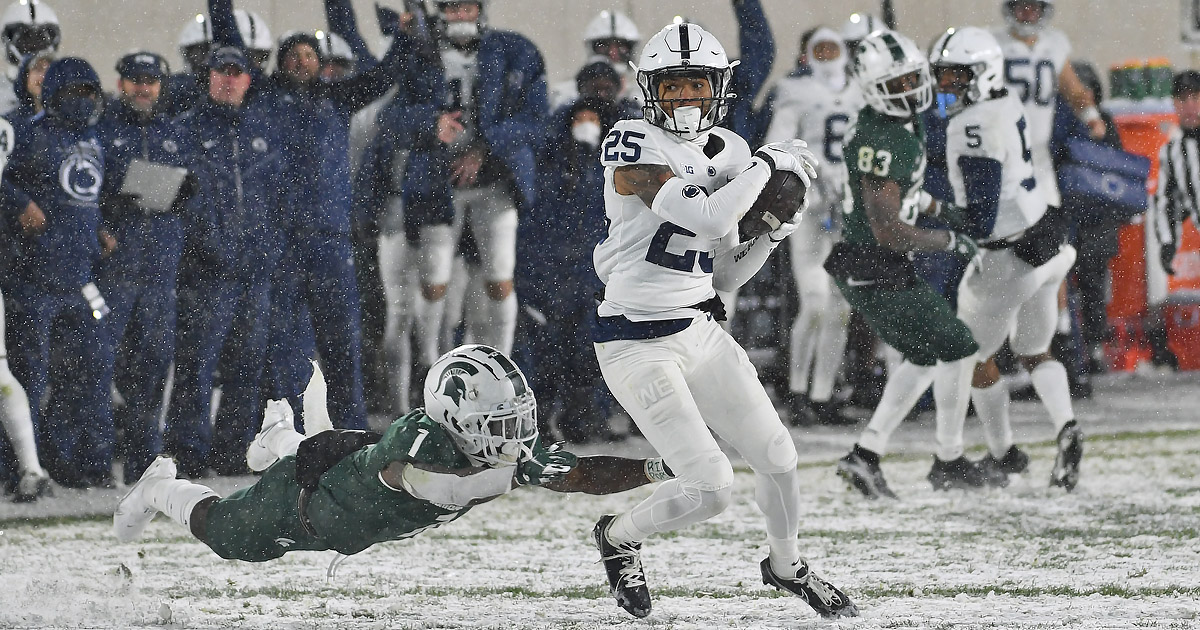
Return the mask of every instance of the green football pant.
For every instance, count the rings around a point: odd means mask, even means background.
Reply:
[[[911,363],[922,366],[933,366],[939,361],[952,362],[975,354],[979,348],[967,326],[958,318],[945,298],[937,293],[925,281],[918,281],[910,288],[899,290],[883,290],[868,286],[848,286],[844,280],[835,279],[838,288],[852,307],[862,315],[872,330],[884,341],[900,352]]]

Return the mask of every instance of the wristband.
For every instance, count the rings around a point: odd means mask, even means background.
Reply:
[[[1084,121],[1089,123],[1096,120],[1101,120],[1101,116],[1097,107],[1093,106],[1088,106],[1081,112],[1081,116]]]
[[[645,459],[644,470],[647,479],[655,482],[666,481],[675,478],[673,473],[661,457]]]

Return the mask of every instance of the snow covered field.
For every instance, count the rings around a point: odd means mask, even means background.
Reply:
[[[930,465],[932,418],[905,425],[896,437],[897,453],[884,459],[884,469],[902,501],[873,504],[850,492],[834,474],[833,463],[855,440],[851,429],[796,430],[807,488],[801,547],[817,570],[847,591],[863,611],[860,620],[822,621],[802,602],[762,586],[756,564],[766,555],[762,521],[754,505],[752,476],[741,466],[732,508],[709,523],[648,541],[643,555],[656,608],[647,620],[636,620],[617,608],[605,590],[603,570],[586,538],[598,515],[625,508],[649,492],[649,487],[610,497],[567,496],[529,488],[480,507],[455,523],[404,542],[382,545],[347,559],[331,580],[325,574],[334,553],[297,552],[270,564],[223,561],[164,517],[154,521],[141,544],[116,544],[109,514],[120,492],[65,492],[32,507],[0,503],[0,627],[369,628],[768,628],[1200,628],[1200,374],[1108,379],[1077,411],[1088,438],[1081,485],[1073,495],[1048,488],[1052,431],[1038,403],[1018,403],[1013,412],[1019,440],[1029,445],[1034,465],[1008,488],[973,494],[932,492],[923,478]],[[646,443],[633,440],[585,452],[646,453]],[[250,478],[218,481],[220,492],[250,482]],[[967,441],[980,444],[977,424],[972,418]]]

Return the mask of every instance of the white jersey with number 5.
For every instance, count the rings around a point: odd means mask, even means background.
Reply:
[[[666,201],[656,198],[653,211],[636,195],[622,195],[616,192],[613,176],[616,168],[636,164],[669,166],[674,174],[688,184],[677,192],[692,198],[716,192],[751,164],[750,148],[739,135],[718,126],[693,143],[642,120],[618,121],[601,145],[601,161],[605,168],[605,201],[608,235],[594,249],[593,259],[598,276],[605,285],[604,300],[597,313],[602,316],[622,315],[633,321],[643,321],[692,317],[699,312],[691,307],[716,295],[712,283],[713,261],[718,251],[737,246],[736,229],[722,236],[706,236],[689,229],[683,216],[673,222],[664,217]]]
[[[948,175],[954,190],[956,204],[965,207],[968,202],[965,178],[964,165],[969,169],[972,158],[998,161],[1002,167],[998,208],[995,223],[991,232],[984,240],[1002,239],[1016,234],[1035,224],[1046,211],[1047,204],[1041,181],[1035,175],[1028,135],[1028,126],[1025,109],[1012,93],[1004,97],[973,104],[949,119],[947,130],[947,155]]]
[[[1067,36],[1057,29],[1046,28],[1039,32],[1037,40],[1032,47],[1017,39],[1005,28],[996,28],[992,32],[1001,46],[1005,59],[1005,81],[1010,92],[1024,104],[1029,126],[1029,140],[1033,151],[1035,168],[1040,178],[1049,202],[1056,206],[1059,201],[1050,148],[1058,89],[1058,79],[1065,68],[1072,49]]]

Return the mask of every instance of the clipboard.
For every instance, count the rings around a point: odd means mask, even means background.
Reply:
[[[129,165],[120,192],[126,194],[138,195],[140,206],[148,213],[162,213],[170,211],[188,172],[187,168],[175,167],[140,159],[133,159]]]

